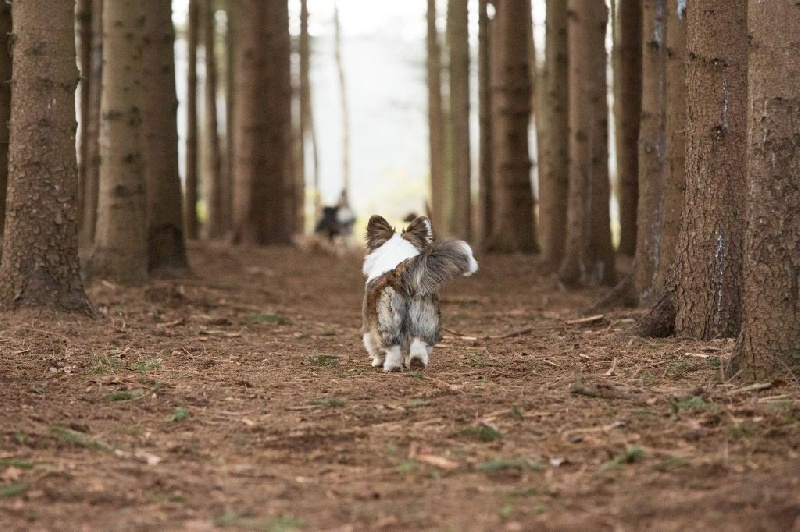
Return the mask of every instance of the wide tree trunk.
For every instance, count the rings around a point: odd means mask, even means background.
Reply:
[[[177,99],[175,81],[174,30],[170,0],[143,0],[145,19],[143,46],[142,92],[142,133],[143,165],[146,182],[146,212],[148,243],[148,269],[151,275],[159,277],[173,277],[185,274],[188,268],[183,227],[182,191],[179,173],[178,156]]]
[[[619,46],[617,67],[616,108],[617,174],[617,195],[619,207],[620,231],[619,253],[632,257],[635,253],[636,244],[639,165],[639,132],[642,103],[642,13],[641,0],[617,0]]]
[[[145,183],[143,172],[141,131],[142,113],[141,83],[142,79],[142,46],[145,18],[145,4],[138,0],[114,0],[105,3],[103,12],[104,42],[103,48],[105,57],[102,81],[100,159],[100,184],[95,245],[86,268],[88,275],[124,284],[138,284],[147,280],[148,254],[146,222]]]
[[[15,1],[12,5],[13,33],[13,76],[11,81],[14,103],[10,118],[9,166],[4,251],[0,273],[0,308],[11,310],[23,307],[42,307],[92,313],[82,285],[78,255],[77,212],[78,179],[75,146],[75,91],[78,78],[74,26],[74,3],[59,0],[35,1]]]
[[[187,41],[187,60],[188,64],[187,73],[186,118],[186,171],[184,187],[184,217],[187,239],[197,239],[199,235],[199,226],[197,213],[198,191],[198,140],[197,87],[198,83],[197,70],[197,52],[199,37],[199,0],[189,0],[188,10]]]
[[[569,86],[568,82],[569,66],[567,21],[568,17],[567,1],[556,2],[548,1],[546,7],[546,67],[544,121],[547,126],[547,132],[543,152],[539,158],[545,162],[539,166],[545,170],[540,173],[540,202],[539,214],[542,248],[544,256],[550,268],[554,270],[560,266],[565,250],[567,226],[567,203],[569,172]]]
[[[248,244],[291,244],[291,234],[285,221],[285,186],[292,181],[288,171],[287,159],[290,155],[290,96],[288,8],[286,2],[264,2],[257,0],[241,0],[236,11],[237,42],[235,49],[237,72],[236,83],[234,133],[235,137],[234,237],[237,242]]]
[[[450,115],[449,130],[451,149],[449,153],[451,158],[450,165],[452,169],[452,185],[447,192],[450,211],[448,216],[449,234],[462,239],[471,239],[471,162],[469,125],[470,119],[469,60],[468,17],[467,0],[449,0],[447,15],[447,37],[450,61],[449,76]]]
[[[608,12],[604,3],[591,0],[570,0],[570,38],[569,47],[570,75],[569,110],[570,124],[570,159],[568,209],[568,227],[566,252],[559,271],[559,278],[565,285],[574,287],[613,284],[615,277],[614,255],[611,243],[609,212],[608,141],[608,118],[606,74],[607,56],[604,46]]]
[[[0,235],[2,235],[5,221],[6,201],[8,178],[9,121],[11,114],[11,87],[9,83],[0,83]],[[12,64],[10,36],[12,32],[11,5],[3,2],[0,6],[0,80],[12,80]],[[0,253],[2,250],[2,246],[0,241]]]
[[[663,205],[665,146],[665,114],[666,96],[665,83],[665,66],[666,0],[643,0],[642,57],[642,101],[638,159],[639,177],[634,281],[636,297],[642,305],[649,304],[655,296],[654,288],[659,259],[659,240],[661,233]]]
[[[531,179],[531,161],[528,150],[528,129],[530,120],[532,93],[529,54],[519,52],[528,48],[526,24],[531,24],[531,14],[525,3],[515,0],[500,0],[495,4],[496,12],[492,33],[497,52],[492,59],[498,63],[493,68],[492,93],[494,129],[493,176],[495,180],[493,232],[489,249],[494,252],[538,252],[533,213],[533,193]]]
[[[685,3],[681,0],[667,0],[666,69],[665,139],[666,147],[663,211],[659,249],[659,262],[656,269],[656,276],[653,289],[658,292],[664,289],[670,273],[674,267],[677,251],[677,245],[681,224],[685,183],[685,148],[686,81],[685,77],[686,65],[686,30]]]
[[[800,78],[800,9],[794,0],[773,0],[769,2],[749,2],[747,17],[750,38],[748,72],[747,135],[747,218],[744,242],[744,316],[741,336],[734,352],[728,374],[740,374],[744,379],[763,380],[778,375],[796,377],[800,372],[800,224],[800,139],[797,132],[800,113],[800,94],[797,89]]]
[[[207,234],[210,239],[218,239],[224,235],[223,218],[223,198],[222,165],[218,127],[217,93],[218,83],[216,52],[216,31],[215,18],[216,12],[214,0],[204,0],[202,15],[202,40],[205,51],[205,70],[206,74],[205,83],[205,135],[206,143],[204,151],[208,173],[206,181],[206,194],[208,209]]]
[[[444,128],[444,121],[441,80],[441,51],[438,31],[436,25],[436,0],[428,0],[427,7],[427,57],[426,61],[427,71],[428,111],[428,132],[430,167],[430,211],[432,225],[437,230],[444,231],[445,188],[444,190],[445,170]]]
[[[85,75],[90,76],[89,87],[89,107],[86,127],[86,148],[82,189],[83,198],[81,211],[79,211],[80,223],[79,241],[86,246],[94,240],[96,228],[99,191],[100,155],[99,139],[100,135],[100,116],[102,85],[103,57],[103,0],[92,0],[92,43],[91,62],[89,70]]]
[[[479,171],[478,184],[479,196],[478,207],[479,241],[481,246],[485,246],[489,243],[492,231],[493,202],[492,149],[493,140],[492,132],[491,61],[491,42],[492,36],[490,20],[488,16],[488,0],[479,0],[478,27],[478,103],[479,125]]]
[[[746,0],[729,0],[721,4],[713,0],[694,0],[687,7],[687,46],[686,185],[682,227],[679,242],[676,333],[697,338],[729,337],[738,334],[741,323],[742,249],[743,228],[742,217],[745,207],[747,58]]]

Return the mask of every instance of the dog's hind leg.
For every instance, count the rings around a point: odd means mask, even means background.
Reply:
[[[363,344],[371,359],[371,363],[372,367],[382,367],[384,363],[384,353],[374,344],[374,337],[371,331],[363,334]]]
[[[429,345],[423,340],[419,338],[413,338],[410,347],[408,366],[411,369],[418,370],[425,369],[428,365],[430,353],[431,353],[433,346]]]

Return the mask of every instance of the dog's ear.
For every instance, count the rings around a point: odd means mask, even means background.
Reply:
[[[402,237],[408,241],[418,249],[421,251],[428,247],[432,244],[434,239],[430,220],[425,216],[421,216],[414,219],[402,233]]]
[[[378,248],[391,239],[394,234],[394,230],[386,220],[382,216],[376,215],[372,215],[367,226],[367,233],[366,237],[368,250],[372,251]]]

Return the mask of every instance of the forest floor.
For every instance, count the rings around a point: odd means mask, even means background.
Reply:
[[[789,378],[755,386],[722,378],[720,369],[732,348],[732,341],[655,340],[635,337],[629,332],[637,311],[615,311],[590,319],[583,313],[604,291],[564,292],[533,258],[521,256],[478,257],[482,269],[472,278],[455,281],[442,293],[445,336],[426,371],[385,374],[370,367],[359,333],[363,284],[358,254],[341,257],[287,249],[239,249],[217,244],[190,247],[194,278],[127,289],[102,281],[87,287],[101,318],[95,320],[31,313],[0,315],[0,525],[3,530],[507,530],[800,530],[800,385]]]

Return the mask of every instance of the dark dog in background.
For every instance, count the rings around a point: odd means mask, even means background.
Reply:
[[[426,367],[433,347],[441,338],[440,314],[438,291],[441,284],[460,275],[468,276],[477,271],[478,265],[468,244],[459,240],[434,241],[431,224],[427,217],[416,217],[402,233],[397,233],[383,217],[375,215],[370,218],[367,228],[367,243],[368,253],[364,261],[363,272],[367,278],[363,306],[363,341],[374,367],[382,366],[384,371],[400,371],[404,365],[409,368],[422,369]]]

